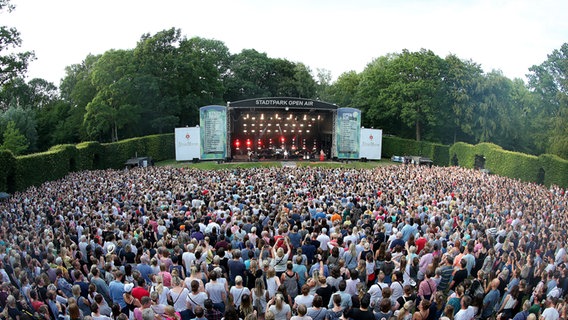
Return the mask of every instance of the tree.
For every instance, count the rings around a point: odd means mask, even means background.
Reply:
[[[128,124],[129,127],[135,128],[139,126],[140,114],[140,107],[131,104],[132,66],[131,62],[132,58],[132,51],[122,50],[109,50],[95,64],[92,74],[92,81],[97,89],[97,93],[93,100],[87,104],[84,119],[84,124],[88,135],[92,138],[102,138],[107,135],[111,141],[118,141],[119,137],[119,130],[124,128]]]
[[[360,88],[361,89],[358,100],[371,119],[386,120],[391,123],[390,129],[400,131],[405,129],[401,126],[414,129],[415,140],[420,141],[424,133],[431,133],[440,123],[440,114],[447,111],[443,94],[444,92],[443,80],[446,72],[444,60],[437,56],[432,51],[423,49],[418,52],[412,52],[405,50],[400,54],[382,57],[369,64],[363,73]],[[391,124],[399,125],[393,128]]]
[[[567,133],[568,123],[568,43],[564,43],[559,50],[554,50],[542,64],[532,66],[528,75],[529,82],[529,86],[533,91],[536,96],[537,107],[530,113],[539,127],[533,127],[534,133],[543,132],[541,141],[545,141],[544,146],[546,151],[552,153],[556,154],[564,158],[568,158],[568,137]]]
[[[9,121],[3,135],[3,143],[0,147],[0,150],[7,150],[11,151],[15,155],[20,155],[28,149],[29,144],[26,139],[24,135],[20,133],[16,126],[15,122]]]
[[[332,97],[331,95],[332,75],[330,70],[325,69],[321,68],[316,68],[316,96],[315,98],[321,101],[331,101]]]
[[[446,115],[444,123],[448,124],[448,131],[453,133],[452,139],[443,139],[443,141],[453,143],[460,141],[475,142],[473,136],[474,111],[479,104],[481,99],[480,92],[483,79],[483,71],[479,65],[471,61],[465,61],[452,54],[445,58],[447,69],[447,73],[444,79],[444,83],[449,106],[452,110],[442,115]]]
[[[330,86],[329,92],[330,98],[327,100],[336,104],[339,106],[344,107],[359,108],[356,102],[356,98],[361,80],[361,76],[354,71],[350,71],[344,73],[340,75],[336,81]],[[367,118],[364,113],[363,115],[364,119]]]
[[[3,127],[7,127],[10,122],[13,122],[20,133],[24,135],[26,139],[29,144],[27,148],[29,151],[33,152],[37,151],[37,142],[38,138],[37,129],[37,124],[35,115],[35,111],[30,109],[25,109],[21,107],[11,106],[8,110],[1,115],[0,119],[0,123]]]
[[[232,57],[228,74],[224,81],[226,90],[224,96],[225,101],[234,101],[257,97],[272,96],[269,83],[273,72],[273,63],[266,53],[260,53],[253,49],[244,49],[238,54]]]
[[[22,40],[19,32],[15,27],[0,26],[0,87],[10,80],[23,75],[27,70],[29,62],[36,58],[35,57],[34,53],[29,51],[23,52],[1,53],[4,51],[13,49],[21,46]],[[4,11],[11,12],[15,7],[11,4],[9,0],[0,0],[0,14]]]

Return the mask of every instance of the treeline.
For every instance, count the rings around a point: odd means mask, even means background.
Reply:
[[[101,55],[89,55],[81,63],[68,66],[59,87],[42,79],[36,79],[26,82],[20,77],[15,77],[0,86],[0,148],[8,149],[17,154],[47,150],[52,145],[94,140],[105,142],[158,133],[168,133],[178,126],[192,126],[198,124],[198,107],[263,96],[284,96],[317,99],[337,104],[342,107],[354,107],[363,110],[363,126],[383,129],[386,134],[447,144],[459,141],[470,143],[491,142],[510,150],[534,154],[553,153],[568,159],[567,109],[568,103],[567,63],[568,43],[551,53],[546,61],[528,70],[528,85],[519,79],[509,80],[498,71],[484,72],[478,64],[452,55],[442,58],[427,50],[412,52],[406,50],[374,59],[361,73],[346,72],[333,81],[328,70],[311,70],[302,63],[268,56],[253,49],[247,49],[232,55],[222,41],[200,38],[185,38],[179,29],[172,28],[153,35],[144,34],[134,49],[110,50]]]

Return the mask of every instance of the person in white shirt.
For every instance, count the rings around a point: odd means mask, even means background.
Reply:
[[[458,311],[454,317],[454,320],[470,320],[474,318],[475,314],[472,308],[469,308],[469,307],[471,303],[471,298],[468,296],[464,296],[461,301],[461,309]]]
[[[327,234],[327,229],[325,228],[323,228],[320,235],[317,237],[317,241],[321,242],[320,243],[320,249],[324,250],[322,251],[327,251],[328,249],[328,243],[330,242],[330,238]]]
[[[560,316],[558,311],[555,308],[552,299],[547,299],[546,302],[546,307],[542,313],[539,319],[542,320],[558,320]]]
[[[305,284],[302,287],[301,292],[302,294],[295,297],[294,300],[294,309],[297,309],[300,305],[304,305],[307,309],[308,308],[312,307],[314,296],[314,295],[309,294],[310,290],[310,289],[309,285]]]

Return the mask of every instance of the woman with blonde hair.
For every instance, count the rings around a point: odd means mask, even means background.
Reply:
[[[258,262],[257,260],[253,258],[254,259],[250,259],[250,264],[249,269],[245,271],[246,286],[251,290],[255,287],[256,279],[262,277],[263,273],[261,269],[259,267]]]
[[[284,243],[286,247],[286,251],[281,247],[276,250],[276,246],[272,247],[273,261],[273,266],[276,272],[276,276],[280,278],[282,274],[286,271],[287,262],[289,258],[289,255],[291,251],[291,247],[288,238],[284,238]]]
[[[290,320],[291,316],[291,310],[290,306],[286,303],[284,298],[282,295],[278,294],[269,301],[267,305],[267,311],[273,312],[275,320]],[[269,318],[267,314],[265,314],[265,318]]]
[[[256,313],[255,312],[253,306],[252,299],[250,294],[244,294],[241,299],[241,303],[237,309],[238,314],[241,319],[245,319],[248,315]]]
[[[260,316],[263,314],[262,310],[266,310],[267,303],[270,299],[269,293],[264,286],[264,282],[262,278],[258,278],[255,282],[255,286],[252,292],[252,300],[253,306]]]
[[[186,305],[187,297],[189,294],[189,290],[185,287],[181,279],[177,276],[172,276],[172,287],[169,291],[168,296],[168,301],[173,302],[173,306],[176,312],[181,312],[187,309],[187,303]]]
[[[159,275],[153,275],[154,281],[157,283],[150,288],[150,293],[154,292],[154,291],[158,293],[159,299],[159,304],[163,305],[167,305],[168,303],[168,298],[170,289],[169,288],[164,286],[162,277]]]
[[[176,311],[174,307],[169,305],[168,304],[165,308],[164,314],[162,315],[162,319],[167,320],[181,320],[181,316],[179,311]]]
[[[278,277],[276,275],[275,269],[272,267],[270,267],[267,272],[266,277],[266,288],[268,292],[270,297],[273,298],[277,290],[280,285],[280,281]]]
[[[357,255],[356,244],[354,243],[350,243],[348,251],[344,252],[343,259],[345,260],[345,264],[346,268],[351,269],[353,269],[357,267],[357,261],[358,263]]]

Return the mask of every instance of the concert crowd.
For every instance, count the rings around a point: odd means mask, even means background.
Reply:
[[[404,164],[365,169],[330,169],[315,167],[205,170],[161,167],[75,172],[60,180],[30,188],[0,202],[0,319],[74,319],[319,320],[469,320],[476,319],[549,320],[568,319],[565,298],[568,293],[566,189],[555,186],[546,187],[457,167],[426,167]]]

